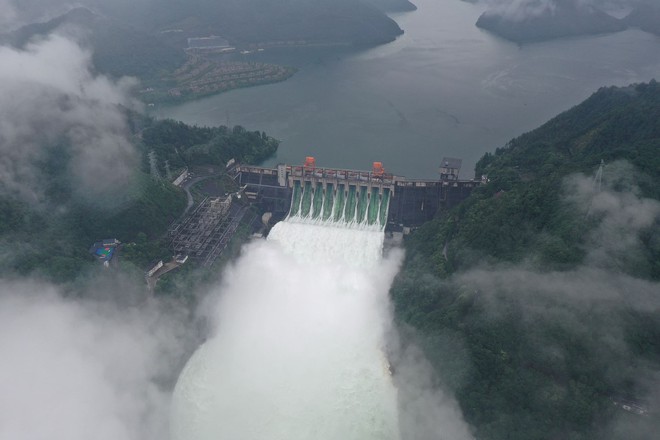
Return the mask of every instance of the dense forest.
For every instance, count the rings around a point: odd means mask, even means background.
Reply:
[[[659,4],[653,0],[645,0],[636,4],[630,14],[625,19],[627,24],[653,34],[660,35],[660,4]]]
[[[413,11],[417,9],[415,5],[408,0],[363,0],[368,4],[372,5],[378,9],[387,12],[402,12]]]
[[[142,47],[152,47],[159,52],[163,41],[173,44],[179,51],[187,46],[187,38],[214,35],[222,36],[235,46],[243,46],[248,44],[277,42],[301,44],[378,44],[391,41],[404,32],[383,11],[414,10],[415,6],[406,0],[207,0],[114,0],[110,2],[103,0],[80,0],[75,5],[91,8],[95,12],[94,25],[106,26],[112,24],[111,28],[125,32],[114,32],[111,36],[114,40],[99,41],[124,52],[127,47],[142,51]],[[29,17],[52,17],[64,13],[61,2],[46,4],[40,3],[16,6]],[[150,53],[144,52],[145,57],[154,58]],[[137,64],[141,61],[136,57],[133,62]]]
[[[650,439],[660,428],[657,373],[660,369],[660,201],[660,85],[655,82],[622,88],[603,88],[579,105],[479,160],[476,171],[490,180],[461,205],[417,230],[406,242],[406,261],[391,291],[398,324],[416,329],[416,341],[424,348],[443,384],[455,394],[467,420],[474,428],[477,439]],[[645,410],[645,416],[620,410],[623,401]]]
[[[143,144],[150,151],[154,151],[163,165],[166,161],[172,167],[176,167],[211,164],[224,166],[230,159],[234,159],[241,163],[252,164],[259,163],[275,154],[280,142],[260,131],[249,131],[239,125],[229,128],[224,126],[214,127],[205,127],[191,126],[184,123],[172,120],[149,120],[141,133]]]
[[[540,13],[523,16],[515,11],[511,11],[501,8],[487,11],[479,17],[476,25],[506,39],[519,43],[526,43],[579,35],[587,35],[623,31],[627,26],[623,21],[613,17],[593,6],[571,1],[555,3],[552,7],[543,8]]]
[[[535,13],[523,14],[524,7],[517,3],[506,5],[500,5],[496,4],[479,17],[476,25],[506,39],[521,44],[582,35],[590,35],[623,31],[629,27],[637,28],[656,35],[660,34],[660,5],[654,0],[639,0],[631,3],[632,9],[628,16],[620,19],[608,14],[604,8],[609,5],[605,2],[586,2],[575,0],[563,0],[536,4]],[[530,11],[535,8],[530,5]]]
[[[44,200],[37,204],[0,188],[0,243],[6,251],[0,254],[0,267],[3,274],[33,275],[58,282],[72,281],[91,266],[97,264],[88,252],[90,245],[98,240],[112,237],[124,242],[137,242],[140,246],[124,256],[139,265],[150,259],[169,255],[167,240],[162,239],[167,228],[182,212],[186,204],[186,197],[181,189],[172,185],[166,175],[178,173],[183,167],[201,164],[224,165],[232,158],[248,163],[259,163],[276,152],[278,142],[261,132],[250,132],[241,127],[196,127],[169,120],[156,120],[133,113],[130,118],[134,146],[142,158],[140,168],[134,170],[132,181],[120,194],[112,194],[112,201],[97,198],[93,200],[79,197],[74,183],[68,174],[72,148],[64,139],[53,145],[43,145],[47,159],[38,163],[43,185],[47,189]]]
[[[218,35],[226,38],[236,45],[280,41],[294,41],[357,44],[376,44],[390,41],[403,32],[395,22],[373,6],[360,0],[244,0],[240,1],[228,0],[141,0],[137,1],[117,0],[111,2],[96,0],[87,0],[90,4],[107,14],[138,27],[155,32],[166,30],[182,30],[169,36],[195,36]],[[377,5],[384,0],[372,0]]]
[[[15,47],[24,48],[29,42],[39,38],[43,38],[55,32],[82,38],[76,38],[85,42],[85,47],[93,53],[92,58],[93,65],[98,72],[117,77],[126,75],[151,80],[180,67],[186,60],[185,53],[180,48],[176,48],[157,36],[105,16],[97,14],[84,7],[77,7],[49,21],[27,25],[3,37],[4,41]]]

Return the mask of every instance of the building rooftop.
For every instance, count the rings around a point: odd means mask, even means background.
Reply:
[[[117,247],[118,241],[113,239],[114,240],[106,240],[100,241],[95,243],[90,247],[89,252],[97,258],[100,262],[106,263],[111,261],[116,251]]]

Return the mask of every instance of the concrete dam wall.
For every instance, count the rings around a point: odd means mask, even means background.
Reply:
[[[303,166],[292,166],[281,164],[274,168],[235,165],[230,170],[231,175],[244,190],[245,195],[264,210],[273,213],[274,220],[282,220],[293,210],[298,214],[304,209],[306,214],[326,219],[335,216],[360,221],[365,220],[385,224],[388,230],[417,227],[433,218],[439,210],[451,209],[471,194],[472,190],[481,184],[481,180],[458,180],[460,159],[443,158],[439,179],[414,180],[386,173],[380,162],[375,162],[372,170],[347,170],[316,167],[314,159],[308,157]]]

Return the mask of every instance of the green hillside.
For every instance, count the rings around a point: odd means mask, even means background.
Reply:
[[[476,26],[487,30],[505,39],[522,44],[543,41],[552,39],[605,33],[618,32],[626,29],[627,25],[623,21],[609,15],[595,6],[585,2],[564,1],[551,3],[552,7],[539,7],[536,14],[516,14],[501,8],[494,8],[483,13],[476,22]]]
[[[414,4],[407,0],[363,0],[367,3],[372,5],[378,9],[387,12],[402,12],[413,11],[417,9],[417,8]]]
[[[155,78],[166,72],[173,71],[185,62],[186,57],[183,51],[168,44],[164,40],[139,29],[119,22],[111,18],[97,14],[86,8],[77,7],[62,15],[44,23],[37,23],[25,26],[6,37],[15,47],[22,47],[34,37],[50,35],[55,30],[76,35],[82,31],[87,33],[80,38],[93,53],[93,63],[97,71],[117,77],[127,75],[142,78]]]
[[[652,0],[646,0],[635,4],[633,9],[629,15],[624,20],[628,25],[656,35],[660,35],[660,4]]]
[[[262,132],[251,132],[239,127],[196,127],[169,120],[161,121],[134,114],[130,118],[135,147],[142,158],[140,169],[135,169],[131,181],[124,191],[111,193],[112,200],[80,198],[67,171],[73,154],[65,139],[56,145],[43,145],[44,150],[51,152],[48,159],[38,164],[46,192],[45,199],[37,206],[5,190],[0,182],[0,247],[7,251],[0,252],[0,274],[34,275],[58,282],[72,281],[91,266],[98,265],[88,253],[89,246],[99,239],[116,238],[123,242],[141,241],[151,254],[151,258],[167,256],[167,240],[161,240],[169,225],[180,216],[186,205],[186,197],[182,189],[174,186],[165,178],[151,175],[151,166],[148,156],[153,154],[159,176],[166,176],[168,167],[173,173],[186,166],[213,164],[223,166],[232,157],[247,163],[258,163],[275,153],[279,143]]]
[[[225,37],[235,45],[281,41],[301,41],[309,43],[320,43],[375,44],[391,41],[402,32],[396,23],[374,7],[357,0],[196,0],[122,1],[111,2],[97,1],[95,6],[112,16],[154,32],[173,30],[183,31],[170,33],[170,37],[218,35]]]
[[[481,159],[476,167],[478,175],[487,174],[489,181],[457,208],[420,228],[406,241],[406,261],[391,291],[398,323],[412,326],[437,372],[455,394],[467,421],[475,427],[478,439],[649,439],[660,427],[656,374],[660,369],[660,235],[660,85],[655,82],[622,88],[603,88],[581,104]],[[621,401],[635,401],[652,413],[641,417],[621,409]],[[600,159],[606,163],[598,179]]]

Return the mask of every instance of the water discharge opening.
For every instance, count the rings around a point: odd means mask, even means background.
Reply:
[[[357,184],[338,184],[336,188],[331,184],[327,184],[306,182],[302,184],[298,181],[294,181],[293,194],[290,210],[286,222],[339,227],[344,228],[377,231],[383,231],[386,226],[390,200],[390,188],[385,188],[373,187]]]

